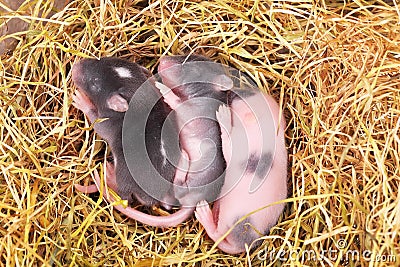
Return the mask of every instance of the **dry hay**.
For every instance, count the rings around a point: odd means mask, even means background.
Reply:
[[[48,14],[52,0],[30,1],[27,9],[31,15],[21,12],[8,15],[21,17],[30,24],[29,30],[12,35],[19,40],[15,51],[1,57],[0,82],[1,110],[0,247],[1,265],[108,266],[116,265],[141,266],[267,266],[288,265],[331,266],[390,266],[400,265],[400,192],[400,138],[400,7],[393,1],[356,1],[344,4],[339,1],[223,1],[151,1],[149,6],[133,1],[74,1],[49,19],[38,19],[36,14]],[[279,102],[287,121],[286,135],[289,152],[289,187],[290,193],[284,213],[258,250],[240,255],[226,255],[217,250],[199,223],[192,219],[176,228],[160,229],[146,226],[124,217],[99,198],[93,198],[77,192],[72,185],[88,183],[94,168],[102,168],[105,158],[105,145],[90,129],[82,113],[71,106],[72,83],[70,70],[73,63],[86,56],[121,56],[153,69],[162,54],[184,54],[192,51],[209,56],[215,60],[246,71],[262,89],[272,94]]]

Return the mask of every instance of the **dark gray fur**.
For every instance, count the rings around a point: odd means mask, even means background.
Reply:
[[[272,154],[267,152],[262,154],[261,157],[256,154],[257,153],[253,153],[249,156],[248,160],[243,162],[242,164],[242,168],[245,169],[246,174],[247,173],[254,173],[261,179],[265,177],[266,176],[266,172],[269,170],[272,165]]]
[[[227,91],[216,90],[215,86],[211,83],[203,82],[191,82],[191,77],[200,80],[205,77],[211,81],[219,75],[224,75],[223,69],[216,64],[209,64],[210,68],[196,70],[192,68],[179,70],[181,73],[175,73],[177,78],[184,80],[189,77],[183,85],[181,84],[174,86],[168,83],[162,73],[164,70],[159,67],[158,71],[162,79],[163,83],[170,87],[174,93],[180,98],[182,102],[190,100],[191,104],[177,112],[177,116],[192,118],[195,118],[195,127],[189,126],[195,128],[195,134],[203,139],[210,139],[215,145],[215,151],[204,151],[202,159],[198,162],[191,162],[190,168],[187,174],[186,182],[181,189],[175,190],[175,196],[180,202],[183,205],[195,206],[199,200],[214,201],[218,196],[224,182],[224,173],[226,165],[222,152],[221,131],[215,115],[217,109],[223,103],[227,104]],[[184,63],[200,61],[211,62],[210,60],[204,57],[195,55],[188,56],[174,56],[161,58],[160,67],[163,61],[167,61],[176,65]],[[204,166],[204,162],[208,161],[211,157],[215,158],[212,162],[206,169],[196,172],[190,172],[200,166]],[[217,101],[205,102],[199,98],[209,98]],[[209,118],[200,118],[205,116]]]
[[[268,153],[263,153],[261,156],[261,158],[258,163],[258,166],[256,170],[256,175],[261,179],[265,178],[267,174],[267,171],[269,171],[272,165],[272,163],[273,157],[271,152],[266,152]]]
[[[125,112],[118,112],[112,109],[106,104],[109,98],[116,95],[122,96],[129,103],[132,97],[140,86],[147,80],[150,75],[148,71],[135,63],[122,59],[109,57],[111,58],[91,59],[84,59],[74,65],[73,70],[73,79],[76,86],[88,96],[95,108],[86,114],[92,123],[101,118],[107,118],[107,120],[100,122],[94,124],[94,130],[109,144],[116,165],[115,169],[117,188],[118,193],[122,199],[126,199],[131,203],[137,198],[141,199],[144,205],[151,206],[159,204],[159,201],[150,196],[141,189],[136,183],[127,166],[124,156],[122,142],[122,129]],[[146,145],[151,161],[154,165],[155,169],[168,181],[172,182],[175,172],[175,167],[168,162],[164,165],[165,159],[160,152],[161,148],[161,128],[170,110],[168,106],[161,100],[157,102],[149,116],[146,128]],[[123,78],[115,72],[114,67],[122,67],[129,70],[133,77]],[[141,103],[144,105],[151,100],[144,98]],[[137,175],[145,176],[147,173],[141,173]],[[165,194],[173,194],[173,192],[165,192]],[[146,179],[152,179],[152,177],[146,177]],[[156,88],[153,89],[158,92]]]
[[[272,225],[266,228],[264,232],[260,232],[256,231],[254,227],[252,227],[252,223],[250,218],[246,218],[241,222],[237,225],[234,228],[231,233],[232,242],[236,244],[243,244],[243,250],[245,249],[244,244],[252,245],[250,249],[254,249],[260,246],[263,240],[259,240],[255,241],[257,239],[268,234],[270,230],[270,228],[274,225]],[[235,221],[239,221],[242,217],[237,217]]]

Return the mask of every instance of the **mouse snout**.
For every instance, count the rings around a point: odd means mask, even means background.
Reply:
[[[83,60],[81,60],[73,65],[71,72],[72,72],[72,80],[76,86],[82,89],[83,86],[84,88],[85,81],[84,68],[83,64]]]
[[[82,80],[82,63],[80,62],[78,62],[74,64],[72,68],[72,79],[75,83],[80,80]]]
[[[163,56],[160,60],[160,62],[158,67],[158,71],[161,72],[169,68],[174,66],[175,65],[179,64],[179,62],[176,62],[173,57],[167,56]]]
[[[180,77],[182,73],[182,70],[181,63],[176,61],[174,57],[165,56],[160,59],[160,62],[158,68],[158,73],[162,79],[163,83],[167,86],[171,88],[173,88],[179,84]]]

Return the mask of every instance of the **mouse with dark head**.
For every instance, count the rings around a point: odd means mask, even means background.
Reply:
[[[136,198],[142,199],[144,203],[150,206],[156,204],[154,200],[150,198],[138,187],[126,168],[122,145],[122,126],[125,113],[129,107],[129,102],[135,92],[147,79],[148,74],[147,70],[134,63],[117,58],[111,58],[91,59],[84,59],[73,65],[72,78],[75,84],[79,89],[75,91],[73,98],[73,105],[84,112],[87,116],[90,122],[94,124],[94,131],[106,140],[111,149],[116,170],[116,178],[117,190],[122,199],[126,199],[131,203]],[[95,121],[102,119],[102,121]]]
[[[120,58],[108,57],[99,59],[84,59],[74,64],[72,71],[72,80],[78,88],[73,96],[73,105],[85,113],[90,122],[94,124],[94,131],[106,140],[111,149],[114,163],[107,163],[108,185],[119,194],[121,198],[131,203],[136,200],[147,206],[161,205],[160,200],[149,195],[138,185],[127,164],[123,149],[122,134],[125,113],[131,108],[129,104],[136,92],[148,79],[151,75],[148,70],[135,63]],[[143,95],[139,103],[133,107],[138,112],[148,104],[154,105],[147,119],[145,134],[147,154],[153,166],[162,177],[171,183],[174,178],[176,169],[166,157],[164,143],[161,138],[161,133],[164,123],[172,123],[172,121],[165,121],[171,109],[161,100],[154,102],[154,94],[159,94],[156,88],[147,81],[148,93]],[[182,209],[169,216],[154,216],[140,212],[130,207],[124,208],[120,205],[115,207],[128,216],[144,223],[155,226],[175,226],[190,216],[193,211]],[[163,187],[160,194],[169,199],[173,198],[174,193],[169,190],[173,189]],[[153,177],[149,177],[147,172],[133,173],[141,179],[152,181]],[[76,186],[79,191],[90,192],[96,191],[92,185],[88,187]],[[173,131],[174,127],[166,127],[174,132],[169,135],[178,135]],[[135,164],[135,159],[129,159]],[[99,180],[96,173],[95,178]]]

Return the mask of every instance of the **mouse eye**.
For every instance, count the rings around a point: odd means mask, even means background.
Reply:
[[[96,92],[100,91],[100,78],[96,77],[92,77],[94,78],[90,79],[90,86],[91,90]]]

